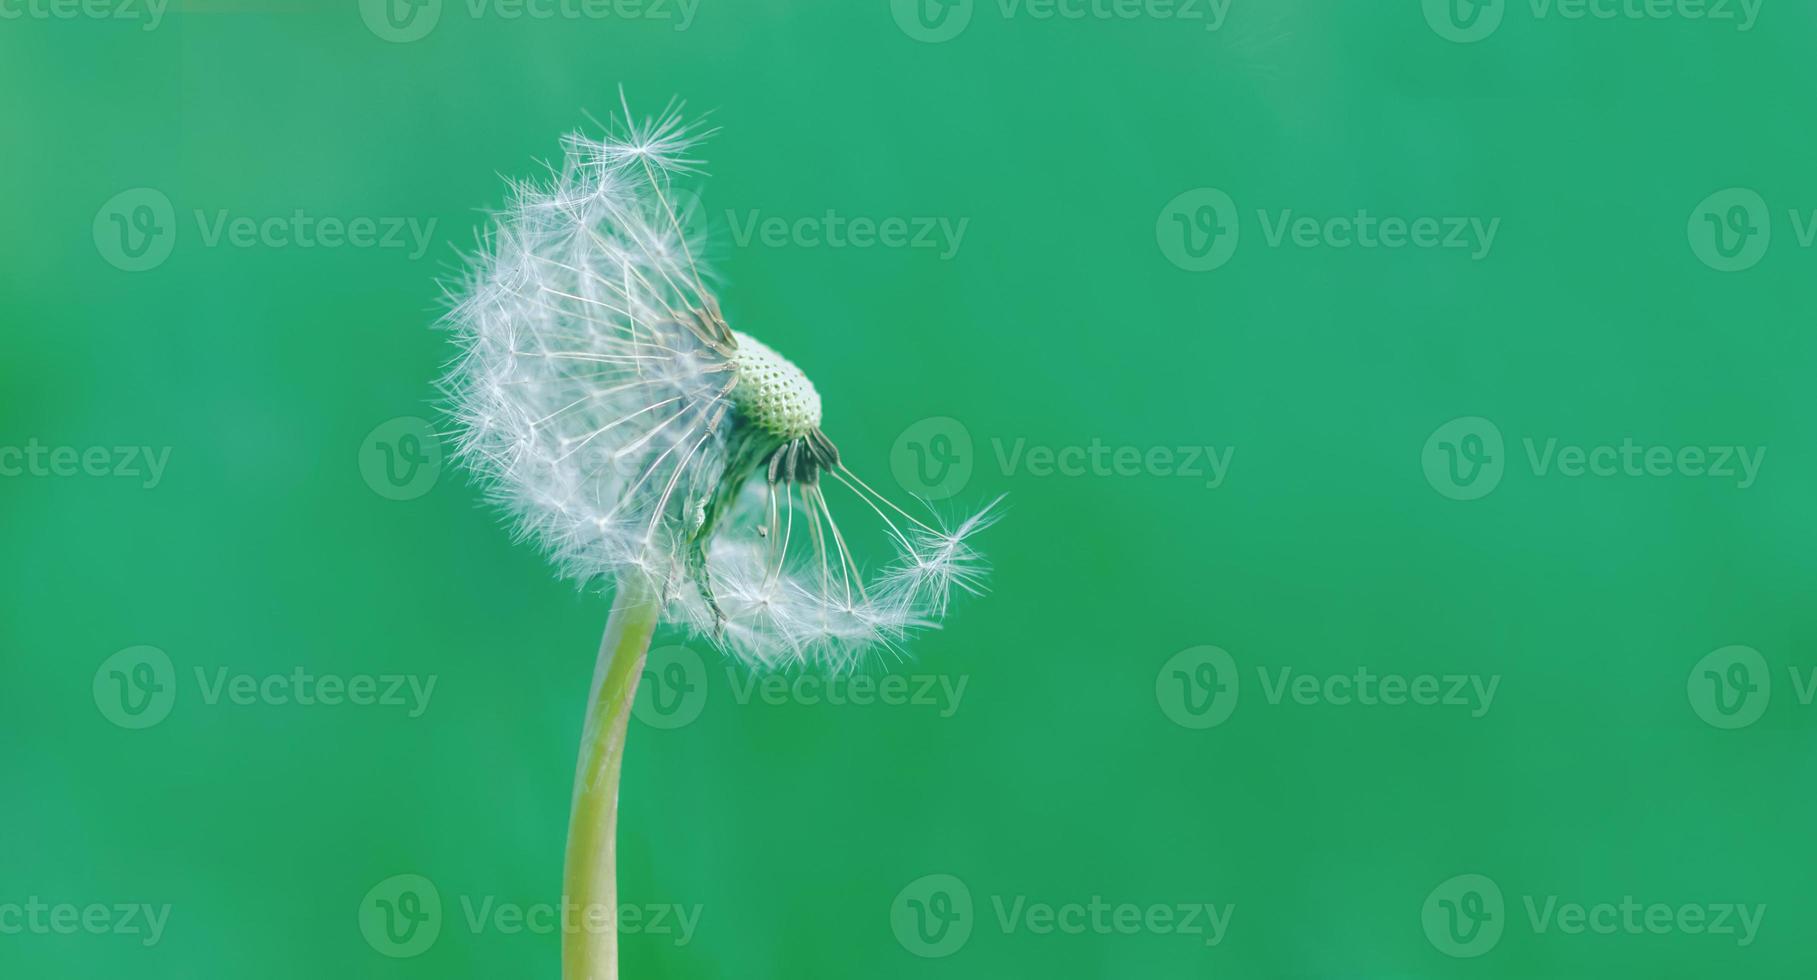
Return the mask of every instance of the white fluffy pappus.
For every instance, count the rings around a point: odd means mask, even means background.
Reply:
[[[955,525],[899,507],[848,469],[821,426],[822,405],[810,380],[786,358],[727,324],[696,266],[704,242],[684,231],[677,176],[698,172],[693,152],[704,134],[687,126],[675,104],[658,116],[636,120],[628,110],[605,137],[567,136],[560,163],[543,180],[512,183],[510,204],[496,216],[463,280],[450,287],[451,309],[445,320],[461,351],[442,383],[455,431],[455,451],[521,536],[540,543],[564,575],[586,582],[639,576],[661,598],[666,620],[686,625],[753,666],[850,666],[871,650],[896,651],[913,630],[937,627],[956,591],[980,593],[987,568],[971,539],[997,518],[996,502]],[[828,492],[862,501],[840,508],[880,522],[894,553],[871,573],[853,556]]]

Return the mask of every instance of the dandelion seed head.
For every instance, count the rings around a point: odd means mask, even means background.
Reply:
[[[790,440],[803,438],[820,426],[822,415],[820,396],[807,376],[792,363],[761,342],[739,331],[732,331],[738,346],[733,355],[738,382],[732,393],[733,404],[751,421],[779,439]]]
[[[686,232],[677,214],[677,176],[698,173],[701,132],[673,104],[658,116],[638,119],[627,108],[603,138],[571,133],[544,178],[509,182],[509,204],[496,214],[464,278],[448,287],[452,307],[445,319],[460,353],[442,381],[456,438],[455,453],[509,520],[516,536],[539,544],[564,576],[587,582],[638,576],[657,591],[669,621],[685,625],[750,665],[850,667],[876,651],[899,652],[912,633],[937,627],[956,592],[981,593],[987,569],[973,538],[997,518],[995,504],[957,523],[916,516],[859,478],[823,429],[823,402],[806,373],[760,340],[728,325],[702,264],[704,242]],[[890,550],[867,571],[842,520],[874,524]]]

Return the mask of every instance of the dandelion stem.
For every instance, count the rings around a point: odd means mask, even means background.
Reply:
[[[617,950],[616,825],[619,782],[631,706],[660,609],[654,592],[637,575],[627,575],[620,579],[599,652],[579,753],[566,856],[564,897],[580,918],[564,927],[562,948],[563,980],[615,980],[618,976]]]

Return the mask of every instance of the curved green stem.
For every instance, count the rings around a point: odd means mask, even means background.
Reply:
[[[659,603],[648,585],[632,576],[620,580],[600,648],[579,754],[566,855],[564,891],[565,907],[574,909],[579,919],[563,929],[562,959],[564,980],[617,980],[617,906],[615,867],[617,799],[629,713],[651,639],[658,620]]]

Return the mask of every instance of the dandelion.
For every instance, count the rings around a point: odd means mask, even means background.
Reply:
[[[956,592],[980,593],[986,569],[972,539],[996,518],[995,504],[954,525],[895,503],[850,469],[824,429],[821,396],[798,366],[753,336],[730,327],[701,270],[702,240],[685,229],[680,178],[700,172],[695,152],[705,135],[673,104],[658,116],[635,119],[628,108],[603,139],[570,134],[546,178],[513,184],[509,205],[497,215],[464,279],[451,289],[450,326],[461,352],[443,383],[457,435],[456,451],[521,536],[539,543],[564,576],[586,583],[611,582],[615,593],[590,697],[571,818],[566,899],[591,907],[614,905],[613,858],[617,787],[627,716],[650,638],[659,622],[677,623],[750,667],[850,668],[875,651],[897,653],[917,630],[937,627]],[[615,977],[616,936],[564,936],[565,978]],[[853,514],[874,522],[893,554],[869,571],[850,545],[845,524]]]

